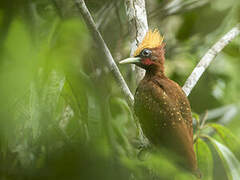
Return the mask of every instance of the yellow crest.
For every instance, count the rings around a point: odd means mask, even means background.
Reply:
[[[162,37],[157,29],[153,30],[155,31],[150,30],[147,32],[143,40],[138,46],[135,52],[134,51],[134,56],[138,56],[143,49],[148,48],[153,48],[157,47],[161,45],[163,41],[163,37]]]

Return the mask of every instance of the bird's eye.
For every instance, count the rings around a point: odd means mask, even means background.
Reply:
[[[152,53],[152,51],[148,49],[144,49],[141,53],[141,56],[144,57],[150,57]]]

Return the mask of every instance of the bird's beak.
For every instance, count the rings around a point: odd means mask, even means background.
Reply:
[[[141,58],[137,57],[130,57],[132,58],[128,58],[120,61],[119,64],[130,64],[139,63],[141,60]]]

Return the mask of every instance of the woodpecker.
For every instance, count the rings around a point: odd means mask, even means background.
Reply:
[[[151,144],[157,147],[166,149],[178,156],[181,160],[180,164],[200,178],[201,174],[198,169],[196,157],[194,150],[192,117],[190,104],[182,88],[175,82],[166,77],[164,72],[165,50],[165,42],[164,44],[163,39],[158,30],[154,30],[149,30],[146,34],[142,42],[138,46],[134,54],[134,56],[121,61],[120,64],[134,64],[146,70],[145,76],[140,82],[136,90],[134,98],[134,109],[135,113],[139,119],[144,135],[147,137]]]

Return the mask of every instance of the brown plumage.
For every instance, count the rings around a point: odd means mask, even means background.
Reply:
[[[181,160],[180,164],[191,171],[199,177],[198,168],[193,146],[193,132],[191,111],[189,102],[185,94],[179,85],[173,81],[167,78],[164,74],[164,43],[162,43],[162,39],[157,30],[148,32],[143,41],[139,46],[135,54],[135,58],[132,58],[122,61],[122,63],[133,63],[146,70],[145,76],[139,84],[135,94],[134,110],[139,119],[142,128],[145,135],[153,145],[161,148],[162,147],[167,149],[179,156]],[[155,40],[154,44],[150,44],[152,39]],[[159,39],[157,44],[156,41],[157,37]]]

